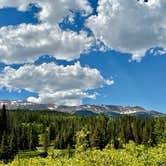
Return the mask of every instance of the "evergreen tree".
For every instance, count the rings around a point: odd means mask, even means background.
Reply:
[[[48,154],[48,148],[50,144],[50,128],[47,128],[44,135],[44,141],[43,146],[44,150],[43,157],[46,157]]]
[[[0,123],[1,133],[5,132],[3,131],[7,131],[7,115],[6,106],[4,105],[2,106],[1,115],[1,120],[0,118],[1,122],[0,121],[1,125]]]

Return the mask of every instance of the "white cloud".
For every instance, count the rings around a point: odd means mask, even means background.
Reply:
[[[59,28],[58,24],[62,21],[64,17],[69,16],[71,22],[74,14],[70,10],[78,10],[82,12],[82,15],[88,15],[93,12],[88,0],[43,0],[45,1],[37,0],[0,0],[0,8],[10,7],[14,7],[21,11],[25,11],[28,10],[30,4],[34,4],[41,9],[36,15],[40,23],[36,25],[24,24],[17,26],[4,27],[0,28],[0,61],[7,63],[15,63],[32,62],[42,55],[49,54],[58,59],[71,60],[79,57],[81,53],[89,49],[94,41],[93,37],[88,37],[86,33],[82,31],[78,34],[70,31],[65,32]],[[164,17],[166,14],[166,2],[162,0],[150,0],[145,3],[144,0],[99,0],[97,10],[98,14],[95,16],[91,16],[87,21],[86,25],[93,31],[95,38],[101,40],[109,48],[123,52],[132,53],[132,60],[140,61],[148,49],[157,46],[165,48],[166,42],[166,18]],[[107,47],[102,47],[101,50],[105,49]]]
[[[74,89],[72,90],[64,91],[60,91],[50,94],[52,93],[41,93],[40,92],[39,97],[28,97],[28,99],[26,99],[30,102],[39,103],[46,103],[46,104],[50,103],[54,103],[58,105],[72,105],[70,106],[77,105],[81,105],[82,103],[82,99],[85,98],[91,98],[93,99],[97,96],[94,94],[89,94],[85,92],[82,92],[82,90]]]
[[[93,32],[96,38],[104,42],[107,47],[123,52],[131,53],[133,54],[132,59],[135,60],[140,61],[145,54],[147,50],[153,47],[159,46],[165,48],[166,46],[166,1],[160,0],[150,0],[145,3],[144,0],[136,1],[138,0],[99,0],[98,5],[99,5],[97,9],[99,15],[95,16],[91,16],[87,21],[87,25]]]
[[[92,9],[88,1],[89,0],[80,0],[82,1],[74,0],[25,0],[0,0],[0,8],[11,7],[12,7],[16,8],[21,11],[25,11],[28,10],[29,4],[34,4],[38,7],[42,9],[41,10],[37,15],[38,19],[42,22],[47,22],[55,24],[59,23],[65,16],[70,14],[70,10],[78,10],[82,11],[83,14],[86,15],[90,14],[92,11]]]
[[[79,57],[81,53],[90,48],[92,41],[93,43],[93,38],[91,37],[87,37],[87,33],[83,31],[81,31],[79,35],[75,32],[67,31],[63,31],[57,26],[45,23],[37,25],[35,25],[27,24],[29,25],[23,24],[22,24],[18,26],[17,27],[13,26],[4,27],[0,28],[0,60],[1,62],[10,63],[15,63],[32,62],[42,55],[47,54],[51,55],[58,59],[71,60],[72,60]]]
[[[71,10],[80,10],[83,15],[87,15],[91,13],[92,9],[87,0],[82,0],[81,2],[77,0],[47,0],[43,1],[39,0],[25,0],[27,1],[19,0],[0,0],[0,8],[10,7],[14,7],[19,10],[24,11],[28,10],[29,4],[34,4],[42,9],[36,15],[40,23],[35,25],[27,24],[23,24],[16,26],[5,26],[0,28],[0,62],[9,63],[16,63],[33,62],[39,57],[45,54],[51,55],[58,59],[71,60],[79,58],[80,54],[88,50],[93,42],[93,37],[88,37],[86,32],[82,31],[79,34],[75,32],[68,31],[64,31],[59,28],[59,24],[63,19],[66,15],[72,16]]]
[[[105,80],[97,69],[92,69],[88,67],[81,67],[79,63],[69,66],[65,67],[61,65],[59,66],[53,63],[45,64],[45,63],[39,66],[31,65],[25,65],[16,70],[10,67],[6,67],[3,72],[0,76],[0,88],[5,87],[11,90],[15,90],[24,89],[28,91],[37,93],[39,97],[35,98],[36,97],[29,97],[28,100],[40,103],[49,103],[73,105],[77,105],[81,104],[83,98],[87,97],[90,98],[95,98],[95,94],[89,94],[85,91],[101,87],[104,85],[110,85],[114,82],[111,80]]]

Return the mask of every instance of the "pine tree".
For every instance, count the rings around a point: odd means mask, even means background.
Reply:
[[[44,139],[43,148],[44,148],[43,157],[47,157],[48,153],[48,148],[50,144],[50,128],[47,128],[44,135]]]
[[[7,115],[6,106],[4,105],[2,106],[1,117],[1,124],[0,125],[1,129],[1,133],[4,133],[2,132],[7,131]]]

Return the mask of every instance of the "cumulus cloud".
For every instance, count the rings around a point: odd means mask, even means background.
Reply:
[[[0,0],[0,8],[11,7],[17,8],[20,11],[24,11],[28,10],[30,4],[34,4],[35,5],[41,9],[39,13],[37,15],[38,19],[42,22],[47,22],[55,24],[59,23],[65,16],[71,14],[70,11],[73,10],[77,10],[81,11],[83,15],[89,15],[92,11],[92,9],[88,1],[89,0],[80,0],[82,1],[74,0],[34,0],[25,0],[27,1],[21,0]]]
[[[132,59],[135,60],[140,61],[145,54],[148,49],[152,48],[157,46],[165,48],[166,46],[166,1],[160,0],[149,0],[148,2],[144,2],[144,0],[99,0],[97,10],[98,14],[94,16],[89,17],[86,24],[93,32],[95,37],[100,40],[104,42],[106,46],[112,49],[128,53],[132,53]]]
[[[42,1],[38,0],[25,0],[27,1],[19,0],[0,0],[0,8],[10,7],[14,7],[21,11],[27,11],[30,4],[34,4],[41,9],[36,15],[40,23],[34,25],[28,24],[23,24],[16,26],[5,26],[0,28],[0,62],[9,63],[16,63],[33,62],[39,57],[45,54],[51,55],[58,59],[71,60],[78,58],[80,54],[89,49],[91,45],[94,41],[92,37],[88,37],[87,33],[85,31],[81,31],[79,34],[75,32],[68,31],[64,31],[59,27],[59,23],[63,20],[65,16],[74,14],[69,10],[79,10],[83,15],[87,15],[91,13],[92,9],[87,0],[78,1],[76,0],[55,0],[57,1],[49,0]]]
[[[0,27],[0,61],[7,63],[17,63],[32,62],[42,55],[49,54],[58,59],[71,60],[79,57],[81,53],[88,50],[94,42],[94,38],[87,35],[88,34],[82,30],[79,34],[74,32],[69,31],[65,32],[59,28],[59,23],[68,15],[71,22],[73,18],[73,13],[70,11],[80,11],[82,15],[89,16],[92,12],[92,8],[88,1],[89,0],[43,0],[45,1],[37,0],[0,0],[0,9],[8,7],[14,7],[21,11],[26,11],[32,3],[40,9],[36,16],[40,22],[36,25],[24,24],[18,26]],[[166,41],[166,18],[164,17],[166,14],[166,2],[162,0],[149,0],[148,2],[144,2],[144,0],[99,0],[98,2],[97,15],[93,15],[88,18],[86,22],[86,26],[89,27],[97,41],[100,40],[108,47],[102,47],[101,50],[109,48],[127,53],[132,53],[132,59],[135,60],[140,61],[148,49],[158,46],[165,49]]]
[[[28,97],[27,101],[35,103],[54,103],[58,105],[72,105],[70,106],[81,105],[82,103],[82,99],[84,98],[88,98],[95,99],[96,97],[96,95],[94,94],[89,94],[85,92],[82,92],[82,90],[75,89],[73,90],[64,91],[60,91],[50,94],[52,93],[41,93],[40,92],[39,97]]]
[[[110,85],[114,82],[111,80],[105,80],[97,69],[92,69],[88,67],[81,67],[79,63],[75,63],[74,65],[64,67],[66,66],[61,65],[59,66],[53,63],[47,64],[45,63],[39,66],[32,65],[25,65],[19,68],[20,69],[15,69],[10,67],[6,67],[0,76],[0,88],[5,87],[11,90],[15,90],[24,89],[28,91],[38,93],[38,98],[33,97],[29,97],[27,101],[31,101],[41,103],[49,103],[73,105],[77,105],[81,104],[83,98],[87,97],[90,98],[95,98],[95,94],[89,94],[85,91],[101,87],[105,85]]]
[[[23,24],[22,24],[18,26],[17,27],[13,26],[4,27],[0,28],[0,60],[1,62],[10,63],[16,63],[33,62],[39,57],[42,55],[47,54],[51,55],[58,59],[71,60],[72,60],[79,57],[81,53],[89,49],[93,41],[93,37],[87,37],[87,33],[83,31],[82,31],[78,34],[75,32],[67,31],[63,31],[57,26],[45,23],[37,25],[35,25],[27,24],[29,25]]]

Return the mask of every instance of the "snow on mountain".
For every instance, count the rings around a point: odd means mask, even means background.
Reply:
[[[91,115],[98,114],[102,114],[100,113],[110,116],[129,115],[134,115],[143,117],[146,116],[155,116],[162,115],[162,114],[156,111],[149,111],[144,109],[144,108],[137,106],[127,106],[109,105],[89,105],[71,106],[58,106],[54,104],[39,104],[26,101],[6,100],[1,100],[0,102],[0,106],[1,108],[4,103],[6,105],[7,109],[13,110],[14,109],[36,110],[47,110],[56,111],[74,114],[78,114],[80,113],[81,115],[86,114],[93,114]]]

